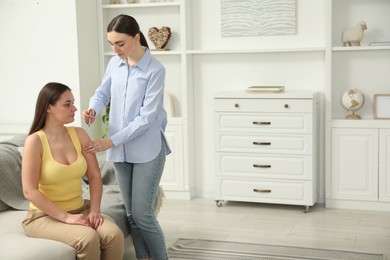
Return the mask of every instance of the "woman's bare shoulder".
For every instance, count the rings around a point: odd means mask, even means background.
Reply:
[[[28,135],[25,140],[24,147],[23,149],[24,153],[29,153],[30,150],[33,154],[42,150],[42,143],[38,133],[36,131],[35,133]]]
[[[76,133],[81,143],[83,144],[91,140],[90,139],[90,138],[87,132],[84,128],[80,127],[74,127]]]
[[[32,145],[32,146],[34,145],[41,144],[41,141],[39,136],[37,132],[36,132],[34,133],[33,133],[27,136],[25,140],[25,146],[28,145]]]

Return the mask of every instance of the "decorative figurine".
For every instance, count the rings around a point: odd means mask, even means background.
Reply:
[[[356,46],[361,46],[360,44],[363,37],[363,33],[367,28],[367,24],[363,21],[359,23],[355,28],[345,29],[342,34],[342,38],[343,46],[347,46],[347,44],[351,47],[353,42]]]
[[[168,27],[164,26],[160,29],[153,27],[149,28],[149,30],[148,34],[149,38],[155,46],[156,48],[156,50],[169,50],[164,48],[167,44],[172,34],[171,31],[172,30]]]

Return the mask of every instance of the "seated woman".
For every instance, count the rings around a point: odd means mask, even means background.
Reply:
[[[85,153],[82,148],[90,139],[85,130],[79,127],[69,127],[65,125],[73,122],[77,109],[74,104],[74,98],[70,88],[60,83],[47,83],[40,92],[37,100],[34,119],[28,136],[25,142],[22,164],[22,182],[24,195],[30,202],[30,209],[22,224],[27,236],[56,240],[67,244],[76,249],[77,259],[94,260],[100,259],[111,260],[117,260],[122,259],[124,250],[124,238],[122,232],[115,223],[103,218],[100,212],[100,206],[102,195],[102,182],[99,168],[95,154]],[[90,187],[90,200],[84,200],[82,196],[82,178],[86,173]]]

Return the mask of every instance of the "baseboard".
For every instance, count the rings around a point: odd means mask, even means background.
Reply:
[[[387,202],[363,201],[341,200],[331,199],[327,198],[325,204],[326,208],[350,209],[355,210],[359,210],[380,211],[386,211],[384,212],[390,211],[390,203]]]

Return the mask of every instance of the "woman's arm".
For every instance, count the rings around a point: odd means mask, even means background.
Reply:
[[[23,154],[22,163],[22,181],[23,191],[25,198],[32,202],[35,206],[48,215],[62,222],[70,224],[78,224],[86,226],[90,226],[87,218],[81,214],[70,214],[57,206],[43,194],[38,189],[41,169],[42,145],[39,135],[35,133],[26,138]]]
[[[80,141],[82,151],[83,155],[87,162],[87,171],[86,173],[88,180],[90,188],[90,204],[91,208],[90,213],[88,217],[90,221],[92,227],[96,228],[103,223],[103,219],[100,213],[100,208],[102,196],[102,182],[100,169],[97,161],[95,153],[89,153],[85,152],[83,148],[85,144],[91,140],[86,131],[82,128],[76,127],[76,132]]]
[[[89,142],[83,146],[86,153],[94,153],[107,150],[113,146],[125,143],[137,137],[148,130],[153,124],[156,119],[159,112],[159,108],[163,105],[164,85],[165,77],[165,69],[161,67],[161,69],[154,71],[148,81],[145,93],[142,101],[142,105],[139,109],[139,114],[124,128],[109,138],[99,138]]]

